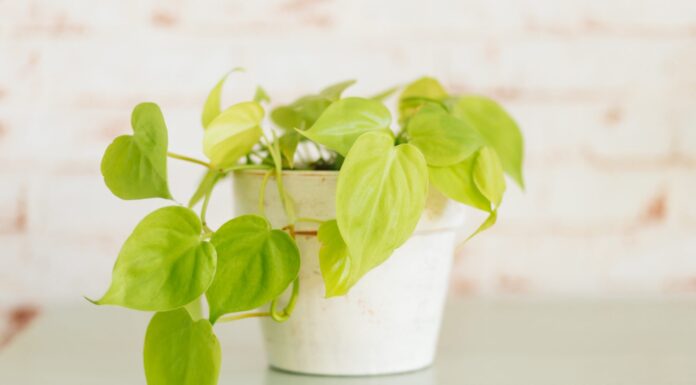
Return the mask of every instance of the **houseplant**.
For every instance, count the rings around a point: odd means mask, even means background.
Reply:
[[[205,174],[187,206],[175,204],[158,209],[142,219],[125,242],[116,261],[109,290],[95,304],[121,306],[137,310],[155,312],[145,336],[144,363],[148,384],[216,384],[221,362],[220,347],[212,326],[253,316],[271,320],[264,325],[272,365],[291,370],[325,374],[374,374],[410,370],[430,364],[443,298],[426,298],[435,305],[421,309],[409,303],[418,292],[443,296],[453,244],[454,215],[445,215],[446,197],[489,213],[475,234],[493,225],[505,190],[504,171],[522,187],[522,136],[516,124],[496,102],[480,96],[450,96],[434,78],[421,78],[403,88],[398,99],[398,131],[391,131],[392,115],[382,102],[396,90],[390,90],[370,98],[341,96],[353,81],[339,83],[270,111],[273,128],[262,130],[267,94],[259,87],[253,99],[221,109],[221,91],[229,74],[217,83],[205,102],[202,118],[205,161],[168,152],[166,124],[158,106],[150,102],[137,105],[132,114],[133,135],[118,136],[106,150],[100,167],[107,187],[120,199],[172,198],[167,182],[167,156],[205,167]],[[230,174],[234,175],[239,215],[214,230],[207,225],[206,216],[211,194],[218,183]],[[385,354],[427,345],[427,353],[412,362],[378,361],[349,340],[360,340],[360,332],[383,345],[372,347]],[[371,295],[385,292],[406,293],[406,298],[365,305]],[[300,320],[292,328],[311,322],[311,331],[273,326],[291,319],[296,306]],[[417,227],[425,234],[441,232],[444,225],[449,234],[443,238],[414,241]],[[405,309],[428,314],[428,322],[410,322],[408,314],[394,314]],[[341,328],[319,324],[324,317],[350,320]],[[401,264],[409,266],[407,283],[399,282]],[[326,299],[317,299],[315,282],[321,282]],[[354,336],[349,335],[351,322],[361,327]],[[355,294],[362,286],[374,286],[376,290]],[[395,251],[408,256],[387,262]],[[420,279],[417,287],[410,289],[411,277]],[[300,282],[311,282],[306,296]],[[404,338],[419,334],[423,326],[425,338]],[[421,218],[423,211],[431,208],[434,214]],[[325,342],[330,333],[343,337]],[[386,274],[368,283],[376,274]],[[380,340],[380,334],[394,334]],[[419,253],[433,254],[421,259]],[[382,329],[370,325],[383,323]]]

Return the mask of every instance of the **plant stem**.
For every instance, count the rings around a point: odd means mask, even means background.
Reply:
[[[220,171],[223,173],[226,173],[237,170],[263,170],[272,169],[272,167],[266,165],[248,164],[239,164],[241,165],[237,165],[229,167]]]
[[[289,229],[290,236],[295,239],[294,224],[296,221],[294,210],[292,206],[292,202],[286,192],[284,188],[282,176],[282,162],[278,140],[271,142],[264,134],[264,138],[268,145],[268,150],[272,157],[275,165],[276,183],[277,187],[288,221],[290,222]],[[293,312],[299,293],[299,276],[293,282],[292,292],[288,303],[282,311],[278,312],[276,308],[279,297],[272,300],[270,307],[270,316],[277,322],[283,322],[287,320]]]
[[[207,209],[210,200],[211,194],[209,191],[205,196],[201,210],[200,215],[201,221],[204,227],[205,226],[207,225],[206,219]]]
[[[204,166],[210,169],[214,169],[214,168],[211,164],[201,160],[190,157],[183,155],[171,152],[168,152],[167,155],[172,158],[197,164]]]
[[[206,216],[209,203],[212,193],[213,188],[211,188],[206,192],[203,203],[201,209],[200,216],[201,222],[204,228],[209,231],[210,229],[207,227]],[[210,186],[214,187],[216,183],[217,179],[219,179],[221,174],[219,174],[215,176],[216,181]]]
[[[288,303],[284,309],[280,313],[276,309],[278,298],[276,298],[271,302],[270,309],[270,316],[277,322],[283,322],[288,320],[292,313],[296,304],[299,292],[299,277],[293,281],[292,293]]]
[[[268,181],[270,176],[273,172],[273,170],[268,170],[266,174],[264,176],[262,180],[261,187],[259,195],[258,209],[260,214],[265,217],[265,195]]]
[[[271,312],[253,312],[251,313],[245,313],[221,318],[216,322],[232,322],[238,320],[249,318],[260,317],[267,317],[271,316]]]
[[[284,187],[282,175],[282,162],[278,142],[270,142],[265,135],[264,138],[268,144],[268,150],[270,153],[275,165],[276,183],[283,207],[290,223],[295,223],[295,217],[294,210],[292,206],[292,203],[286,193]]]

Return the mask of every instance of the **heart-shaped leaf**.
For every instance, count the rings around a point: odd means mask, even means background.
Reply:
[[[243,71],[245,70],[239,67],[231,70],[221,78],[209,94],[204,105],[201,119],[203,127],[207,128],[210,123],[219,115],[222,109],[221,106],[221,96],[224,84],[231,73]]]
[[[239,103],[230,107],[215,118],[206,129],[203,142],[204,152],[211,161],[212,165],[217,168],[225,168],[233,165],[243,156],[248,153],[259,140],[263,134],[260,125],[265,112],[259,103],[251,101]]]
[[[484,146],[478,153],[475,163],[473,177],[475,183],[481,193],[497,208],[501,203],[506,187],[504,175],[501,163],[498,156],[494,150],[488,146]]]
[[[357,82],[354,80],[348,80],[328,86],[321,91],[320,91],[319,95],[324,97],[332,102],[340,99],[342,94],[345,90]]]
[[[321,247],[319,253],[320,266],[325,286],[325,295],[327,298],[346,294],[357,279],[356,274],[359,269],[355,263],[353,263],[348,253],[348,248],[339,231],[336,220],[322,222],[318,230],[318,239],[321,243]]]
[[[371,99],[352,97],[334,102],[329,106],[310,129],[304,131],[300,131],[302,135],[335,151],[345,156],[358,137],[367,132],[378,131],[391,134],[389,127],[391,120],[391,116],[388,110],[381,102]]]
[[[309,95],[300,98],[291,104],[286,106],[282,106],[278,107],[271,112],[271,118],[278,126],[287,130],[304,130],[312,126],[331,103],[332,101],[321,95]]]
[[[348,246],[350,255],[361,265],[361,270],[367,271],[379,264],[410,237],[424,209],[428,186],[428,174],[426,162],[423,156],[415,146],[408,144],[394,146],[394,141],[391,135],[380,132],[369,132],[359,137],[348,154],[339,174],[336,196],[337,220],[340,233]]]
[[[294,168],[294,161],[295,153],[297,149],[300,139],[300,134],[296,131],[288,131],[279,138],[279,145],[282,156],[286,165],[290,168]]]
[[[206,294],[210,308],[210,318],[213,323],[223,314],[253,309],[265,304],[280,295],[298,275],[300,264],[299,251],[293,239],[286,233],[280,230],[273,230],[267,220],[257,215],[243,215],[227,222],[215,232],[211,240],[217,250],[218,258],[218,268],[213,282]]]
[[[171,200],[167,179],[167,149],[168,145],[167,130],[160,108],[155,103],[141,103],[135,107],[132,113],[131,122],[134,134],[119,136],[107,147],[101,162],[101,172],[107,186],[113,194],[122,199],[130,200],[159,197]]]
[[[479,190],[474,181],[473,177],[476,154],[453,166],[441,167],[429,167],[429,172],[430,180],[433,186],[449,198],[481,210],[487,211],[491,211],[491,205],[489,201]]]
[[[481,96],[466,96],[451,100],[451,114],[467,121],[480,132],[487,142],[497,153],[505,171],[520,187],[524,188],[524,182],[522,168],[524,153],[524,147],[522,134],[517,124],[512,118],[499,104],[492,100]]]
[[[379,93],[372,96],[370,98],[378,101],[383,102],[394,94],[401,87],[397,86],[396,86],[389,88],[380,92]]]
[[[489,216],[467,240],[471,238],[494,225],[497,219],[497,210],[501,202],[506,187],[502,167],[495,151],[488,146],[484,146],[475,154],[455,165],[446,167],[430,167],[429,170],[431,183],[440,191],[448,197],[457,201],[488,212]]]
[[[187,311],[182,308],[173,311],[156,313],[151,320],[146,333],[144,348],[144,368],[148,385],[215,385],[218,381],[221,362],[221,350],[219,342],[213,331],[209,320],[202,319],[194,322]]]
[[[347,246],[340,233],[336,220],[322,222],[318,230],[318,239],[321,243],[321,247],[319,252],[320,268],[325,286],[325,296],[328,298],[347,294],[350,289],[367,271],[360,266],[360,260],[352,258],[349,254]],[[371,259],[375,261],[383,261],[387,259],[390,253],[385,254]]]
[[[271,101],[270,97],[262,86],[257,86],[253,100],[256,102],[261,103],[270,103]]]
[[[423,77],[406,86],[399,98],[399,120],[403,125],[413,115],[417,112],[419,108],[430,101],[441,101],[447,98],[448,94],[442,86],[436,79],[429,77]]]
[[[186,305],[203,294],[212,282],[216,268],[216,253],[212,244],[201,240],[201,224],[197,215],[189,209],[178,206],[170,206],[156,210],[144,218],[136,227],[121,249],[112,274],[112,283],[106,294],[96,303],[118,305],[138,310],[153,311],[167,311]]]
[[[480,134],[465,121],[450,115],[442,107],[435,105],[426,105],[417,112],[409,121],[407,129],[410,138],[409,142],[420,149],[430,166],[449,166],[460,162],[469,157],[483,145],[484,141]]]

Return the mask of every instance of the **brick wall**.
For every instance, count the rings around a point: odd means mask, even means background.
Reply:
[[[603,295],[696,293],[696,109],[696,2],[688,0],[599,1],[571,0],[486,1],[482,0],[405,1],[327,0],[248,1],[180,0],[174,1],[0,0],[0,303],[78,301],[81,294],[98,295],[105,289],[119,245],[146,211],[161,202],[122,202],[112,197],[101,181],[98,165],[102,151],[115,136],[129,131],[129,112],[138,101],[151,100],[161,105],[169,126],[172,150],[200,156],[199,108],[210,86],[229,68],[242,65],[250,70],[248,78],[232,83],[226,98],[248,97],[256,80],[280,103],[336,80],[359,78],[354,94],[371,93],[427,73],[438,77],[454,91],[485,93],[504,102],[519,120],[526,137],[528,153],[526,168],[528,189],[524,194],[511,187],[497,227],[463,246],[457,260],[453,291],[460,294],[500,294]],[[173,192],[182,199],[190,194],[200,170],[171,161]],[[231,208],[224,188],[215,196],[213,218],[220,223]]]

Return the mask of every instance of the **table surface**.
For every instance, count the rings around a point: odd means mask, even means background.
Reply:
[[[459,300],[448,303],[437,360],[432,368],[413,373],[393,376],[340,378],[295,375],[267,369],[258,322],[252,319],[215,326],[223,348],[223,365],[220,384],[266,385],[458,385],[515,384],[642,385],[696,384],[696,299],[642,300],[528,300],[499,299],[495,300]],[[79,385],[144,384],[141,357],[142,342],[149,315],[120,309],[85,305],[72,308],[55,308],[46,310],[0,354],[0,384],[27,385]]]

